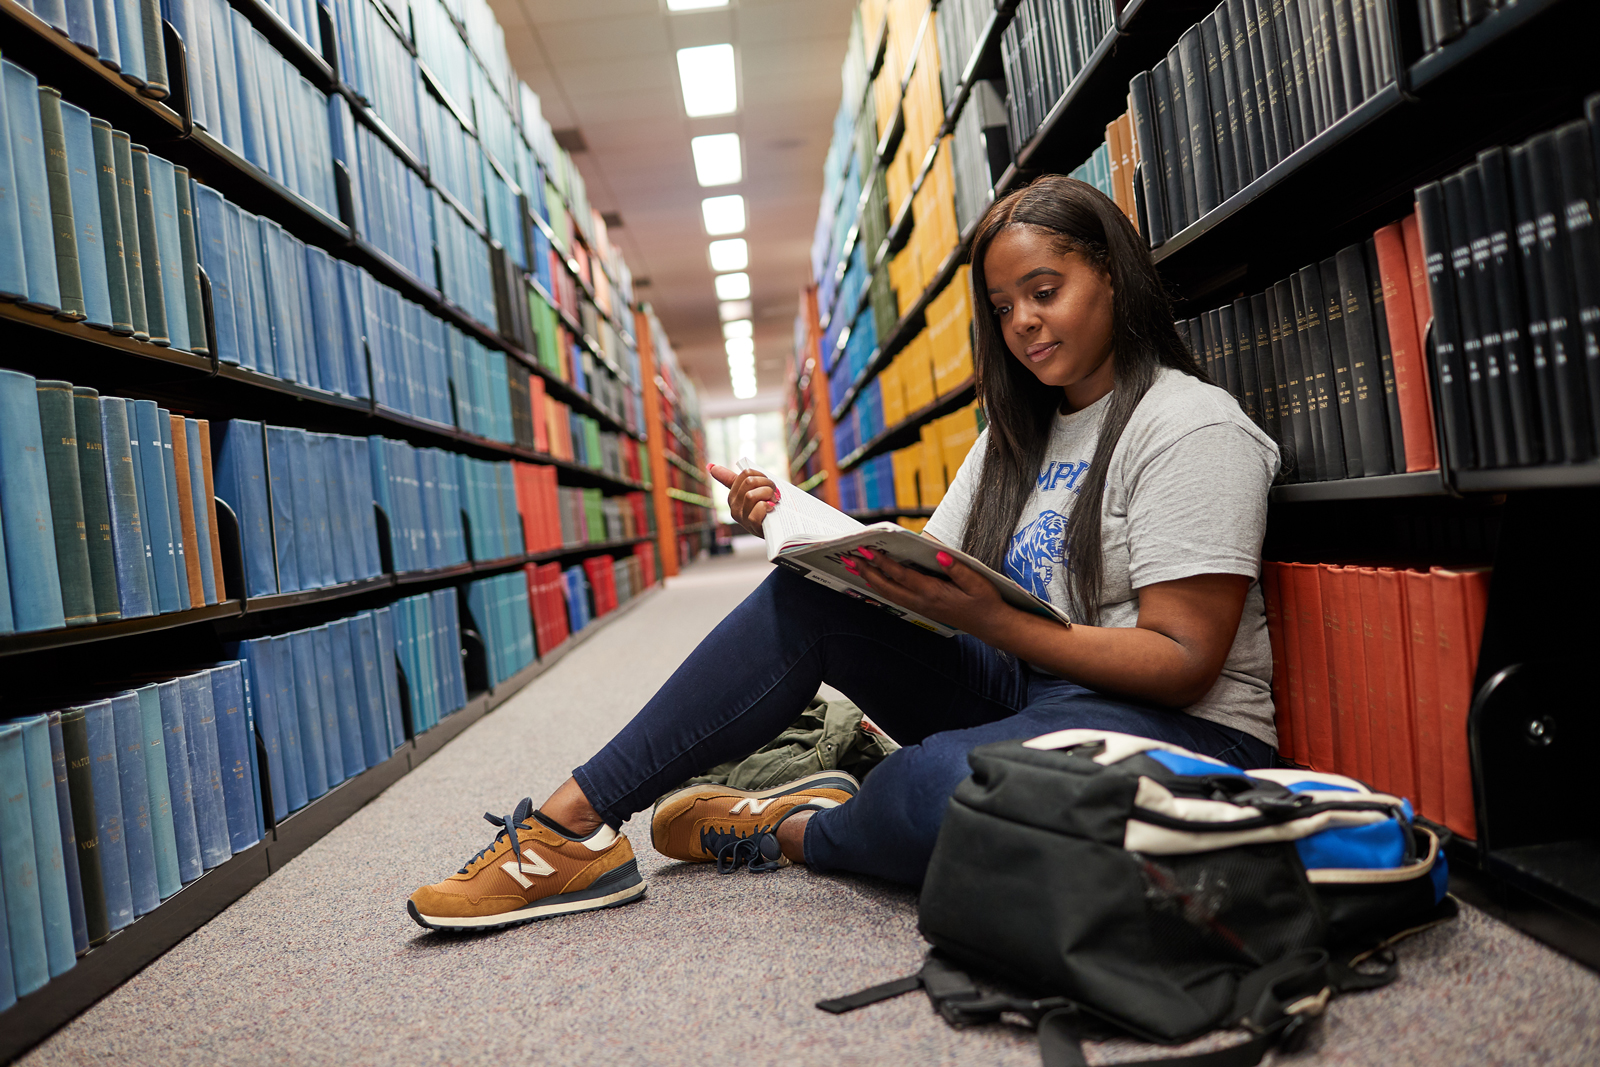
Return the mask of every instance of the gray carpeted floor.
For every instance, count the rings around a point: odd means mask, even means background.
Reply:
[[[799,867],[761,876],[666,862],[649,850],[647,817],[627,827],[652,885],[645,901],[622,909],[575,916],[481,937],[440,936],[416,928],[402,908],[410,890],[452,872],[490,838],[479,812],[507,812],[522,795],[543,796],[630,716],[695,644],[768,570],[760,555],[744,552],[694,566],[648,603],[616,622],[198,932],[28,1056],[25,1064],[400,1064],[835,1065],[1037,1064],[1032,1036],[1000,1025],[957,1033],[932,1015],[920,994],[834,1018],[815,1009],[812,1002],[911,972],[923,955],[910,891],[863,879],[817,876]],[[1285,1061],[1297,1064],[1593,1064],[1600,1061],[1600,977],[1469,908],[1459,922],[1416,938],[1402,949],[1404,976],[1390,989],[1336,1001],[1309,1052]],[[1110,1041],[1087,1049],[1093,1063],[1142,1058],[1155,1050]]]

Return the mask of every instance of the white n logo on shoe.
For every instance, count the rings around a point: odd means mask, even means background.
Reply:
[[[761,815],[766,808],[779,798],[774,797],[762,800],[751,798],[744,798],[736,802],[730,810],[730,815],[738,815],[746,813],[753,815]]]
[[[531,887],[533,883],[523,874],[530,874],[543,877],[556,873],[555,868],[542,858],[536,855],[525,853],[521,864],[514,859],[501,864],[501,868],[525,889]]]

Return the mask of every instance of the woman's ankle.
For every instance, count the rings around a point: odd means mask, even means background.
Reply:
[[[537,809],[542,813],[574,834],[585,836],[601,827],[605,820],[593,807],[574,778],[569,778]]]

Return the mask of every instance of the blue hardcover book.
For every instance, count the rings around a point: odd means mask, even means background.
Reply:
[[[66,6],[63,0],[34,0],[30,6],[38,17],[59,32],[65,35],[69,33],[69,25],[66,12]]]
[[[237,331],[235,326],[236,306],[228,234],[226,202],[220,193],[208,186],[194,182],[193,198],[199,259],[211,282],[218,357],[222,362],[241,364]]]
[[[267,446],[267,470],[278,590],[283,593],[302,590],[298,558],[298,535],[291,445],[292,429],[267,425],[265,429]]]
[[[253,748],[245,698],[245,685],[241,663],[234,660],[221,663],[203,674],[209,675],[216,723],[216,732],[227,828],[232,852],[240,852],[260,842],[256,810],[256,789],[251,771],[251,752]]]
[[[84,705],[95,812],[97,817],[98,851],[103,882],[109,929],[115,932],[132,923],[135,917],[127,852],[124,833],[114,717],[110,700],[100,700]]]
[[[250,49],[253,55],[256,74],[255,81],[259,87],[261,123],[267,162],[263,169],[275,177],[282,173],[283,161],[281,132],[278,128],[276,98],[271,76],[271,68],[277,57],[271,46],[260,32],[252,26],[250,30]]]
[[[234,326],[234,342],[239,365],[248,369],[256,369],[256,332],[253,317],[253,304],[244,243],[244,232],[240,208],[223,199],[222,211],[225,246],[230,278],[231,316]]]
[[[273,343],[272,328],[262,240],[262,227],[260,218],[241,209],[239,213],[242,233],[242,247],[250,286],[251,316],[255,329],[255,369],[270,375],[277,375]]]
[[[131,84],[141,87],[147,83],[148,72],[145,52],[144,31],[139,0],[112,0],[119,43],[120,72],[123,79]]]
[[[98,55],[98,42],[93,11],[90,0],[65,0],[65,8],[67,23],[67,32],[70,39],[90,55]]]
[[[310,629],[302,629],[289,634],[294,692],[299,718],[299,733],[305,772],[305,783],[309,799],[316,799],[329,791],[329,777],[317,673],[316,657]]]
[[[202,867],[208,870],[226,861],[232,854],[218,751],[217,728],[209,678],[206,671],[178,678],[189,750],[190,770]]]
[[[27,275],[16,173],[13,163],[13,152],[9,113],[6,103],[7,78],[0,73],[0,300],[27,300]]]
[[[268,168],[255,49],[252,34],[253,28],[242,11],[235,9],[231,11],[234,64],[237,76],[241,139],[245,158],[265,172]]]
[[[17,199],[21,245],[27,282],[24,307],[55,314],[61,307],[61,295],[55,257],[55,245],[38,92],[38,82],[34,75],[8,60],[0,60],[0,70],[3,74],[11,153]]]
[[[361,714],[355,676],[355,666],[350,636],[350,619],[341,619],[326,625],[331,648],[333,677],[340,729],[341,748],[347,778],[352,777],[368,768],[361,724]]]
[[[392,608],[382,608],[374,611],[378,658],[377,663],[383,690],[392,752],[407,740],[399,692],[398,663],[396,655],[395,623]]]
[[[333,529],[330,511],[333,498],[329,481],[330,470],[336,474],[336,469],[330,465],[325,435],[308,432],[304,435],[309,496],[315,521],[313,538],[317,549],[317,568],[318,584],[324,587],[336,584],[339,580],[332,547]]]
[[[205,0],[187,0],[188,12],[193,39],[184,38],[193,45],[189,53],[200,72],[190,96],[203,96],[205,102],[203,126],[220,141],[223,123],[215,50],[213,38],[211,12]]]
[[[111,704],[122,817],[123,838],[128,866],[132,906],[136,918],[153,910],[160,902],[154,852],[153,829],[149,805],[149,787],[144,749],[143,714],[138,695],[132,692],[124,692],[111,697]]]
[[[197,543],[194,547],[200,566],[205,604],[218,604],[211,540],[211,526],[210,519],[212,504],[206,493],[204,458],[201,448],[199,420],[187,418],[183,421],[193,510],[195,518]]]
[[[343,345],[347,361],[346,376],[350,394],[364,399],[371,396],[363,332],[364,313],[361,304],[361,269],[352,264],[341,261],[337,264],[340,275],[340,304],[343,317]]]
[[[185,543],[174,451],[172,444],[171,412],[164,408],[157,408],[160,437],[162,472],[166,485],[166,495],[173,546],[176,580],[180,610],[187,610],[193,606],[188,573],[188,554],[193,548]]]
[[[264,284],[265,306],[269,324],[272,355],[270,361],[264,360],[258,351],[258,360],[262,361],[262,370],[287,380],[296,380],[297,374],[292,344],[291,315],[288,302],[290,285],[280,253],[281,229],[270,218],[258,217],[261,240],[261,274]]]
[[[230,652],[238,655],[245,666],[245,678],[255,718],[255,726],[266,752],[266,765],[264,773],[271,799],[271,809],[275,823],[285,818],[289,811],[283,762],[283,752],[277,703],[277,687],[272,675],[271,638],[258,638],[230,646]]]
[[[102,443],[110,510],[112,540],[120,611],[123,618],[143,617],[155,613],[156,602],[146,555],[145,537],[135,477],[136,468],[125,399],[114,397],[99,397]]]
[[[312,490],[313,480],[311,469],[310,444],[305,430],[289,427],[285,432],[287,436],[291,492],[296,530],[296,539],[300,589],[316,589],[332,583],[324,580],[320,559],[326,548],[325,543],[319,544],[319,518],[323,518]]]
[[[143,482],[143,506],[140,513],[147,519],[148,540],[152,555],[157,599],[160,613],[182,610],[186,605],[179,588],[180,580],[178,566],[181,534],[173,529],[173,510],[168,499],[165,454],[162,443],[162,427],[165,423],[164,413],[153,400],[128,401],[137,428],[139,472]]]
[[[293,323],[298,327],[299,365],[301,372],[300,381],[315,388],[330,388],[321,378],[317,350],[319,345],[312,302],[312,282],[308,273],[304,242],[285,234],[287,260],[293,279],[293,289],[291,294],[295,301],[296,313]]]
[[[0,792],[0,875],[16,993],[25,995],[43,987],[51,977],[43,911],[38,882],[38,867],[26,763],[22,727],[15,722],[0,724],[0,780],[9,786]]]
[[[329,434],[312,434],[315,445],[313,454],[322,469],[326,506],[328,544],[334,582],[342,583],[351,581],[357,578],[353,545],[350,535],[351,506],[348,491],[349,486],[341,437]]]
[[[368,577],[369,567],[366,556],[366,540],[361,518],[360,489],[356,463],[355,439],[340,435],[329,435],[329,447],[332,451],[332,461],[337,467],[337,494],[335,501],[346,538],[346,553],[348,557],[348,572],[341,572],[341,580],[353,580]],[[336,569],[341,565],[336,545]]]
[[[372,492],[375,506],[383,510],[388,526],[388,534],[391,551],[391,567],[396,572],[402,570],[399,531],[388,472],[388,456],[385,439],[376,435],[370,435],[366,440]],[[382,559],[380,549],[379,562]]]
[[[265,840],[266,826],[261,762],[264,757],[264,749],[258,744],[259,734],[257,722],[257,700],[252,690],[247,665],[240,661],[240,675],[244,698],[246,725],[246,746],[249,759],[251,806],[256,841]]]
[[[175,174],[173,164],[152,153],[148,156],[152,195],[155,214],[156,243],[159,254],[167,330],[171,347],[186,350],[191,348],[186,292],[180,237]]]
[[[368,766],[375,766],[392,756],[381,677],[378,670],[377,649],[373,617],[370,612],[364,612],[346,620],[346,632],[351,645],[352,672],[359,715],[363,755]]]
[[[315,663],[318,705],[321,716],[328,783],[330,788],[344,781],[347,776],[343,750],[337,689],[335,684],[333,658],[328,628],[326,624],[310,629],[310,641]]]
[[[234,22],[231,9],[226,0],[210,0],[212,36],[221,115],[221,140],[240,156],[245,156],[245,148],[233,36]]]
[[[18,720],[27,775],[27,795],[31,818],[46,950],[50,976],[55,977],[72,968],[76,959],[73,924],[59,812],[48,715],[41,714]]]
[[[72,944],[75,953],[81,953],[89,947],[87,924],[71,803],[60,711],[53,711],[48,714],[48,741],[50,748],[53,786],[55,790],[55,809],[58,820],[57,836],[61,846],[68,899]]]
[[[292,640],[287,634],[271,638],[264,662],[268,669],[270,682],[275,688],[280,737],[283,749],[283,760],[287,806],[290,811],[297,811],[308,803],[309,795],[304,747],[300,740],[301,730],[292,652]]]
[[[17,998],[13,967],[9,943],[9,934],[4,924],[0,924],[0,1012],[8,1009],[15,1004]],[[3,884],[0,884],[0,913],[4,912],[5,905]]]
[[[14,631],[25,632],[64,627],[65,618],[58,571],[35,378],[25,374],[0,368],[0,523],[3,527],[8,584]]]
[[[98,49],[98,56],[100,63],[114,70],[121,70],[121,49],[115,12],[111,0],[90,0],[93,9]]]
[[[368,568],[366,576],[376,576],[382,573],[382,557],[378,539],[376,514],[374,509],[376,498],[374,489],[370,454],[373,450],[368,439],[352,437],[351,444],[353,455],[357,505],[361,520],[361,529],[365,542],[365,552]]]
[[[333,392],[349,395],[344,373],[346,359],[342,348],[343,312],[340,300],[337,270],[331,257],[323,249],[307,245],[304,250],[308,285],[306,293],[311,313],[310,325],[314,340],[315,364],[319,387]]]
[[[273,553],[271,511],[268,496],[264,434],[261,422],[235,419],[213,424],[215,473],[214,484],[216,496],[231,507],[238,519],[247,595],[252,598],[278,593]]]
[[[189,732],[184,711],[184,703],[179,681],[174,678],[157,683],[165,745],[167,770],[174,825],[174,839],[180,880],[184,885],[194,881],[203,873],[202,855],[195,801],[195,785],[192,771]]]
[[[160,609],[159,598],[157,591],[152,519],[150,515],[150,506],[145,493],[144,474],[144,454],[150,448],[141,448],[137,422],[137,410],[132,400],[126,400],[124,405],[131,433],[130,442],[139,513],[143,521],[141,528],[145,549],[145,565],[148,583],[152,593],[152,605],[159,614]]]
[[[158,685],[152,683],[140,687],[134,691],[139,701],[151,824],[152,840],[158,894],[164,901],[183,887],[179,870],[171,787],[171,777],[166,758],[167,746]]]

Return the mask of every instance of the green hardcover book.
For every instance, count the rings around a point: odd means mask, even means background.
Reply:
[[[83,707],[67,708],[61,714],[61,724],[66,761],[72,820],[78,853],[79,873],[90,945],[103,944],[110,932],[99,853],[98,822],[92,780],[92,762],[89,749],[86,711]]]
[[[75,424],[72,384],[64,381],[41,380],[36,383],[48,488],[65,622],[68,627],[92,624],[97,621],[87,544]]]
[[[112,535],[108,488],[106,479],[99,397],[97,390],[75,385],[72,390],[78,451],[78,463],[89,564],[97,622],[120,620],[120,592],[117,580]]]
[[[134,184],[135,212],[139,237],[139,251],[148,334],[150,342],[162,346],[170,346],[167,323],[161,263],[156,234],[156,211],[151,186],[148,149],[138,145],[130,145],[132,175]]]
[[[127,336],[135,332],[129,304],[125,250],[123,240],[118,186],[111,126],[105,120],[94,118],[91,123],[102,224],[102,232],[112,313],[111,333]]]
[[[186,168],[174,166],[174,180],[178,210],[179,234],[185,284],[185,302],[188,314],[189,350],[200,355],[209,355],[199,279],[199,266],[193,210],[192,183]]]
[[[62,308],[55,314],[58,318],[81,322],[87,316],[77,252],[76,228],[70,194],[70,171],[67,160],[60,91],[50,87],[39,87],[39,102],[56,261]]]
[[[160,0],[139,0],[146,71],[146,84],[140,91],[142,95],[157,99],[165,99],[170,93],[167,77],[167,71]]]
[[[136,190],[133,171],[130,137],[125,132],[113,130],[112,135],[113,154],[117,180],[118,214],[122,229],[129,306],[134,339],[144,341],[150,340],[144,294],[140,236],[136,208]]]

